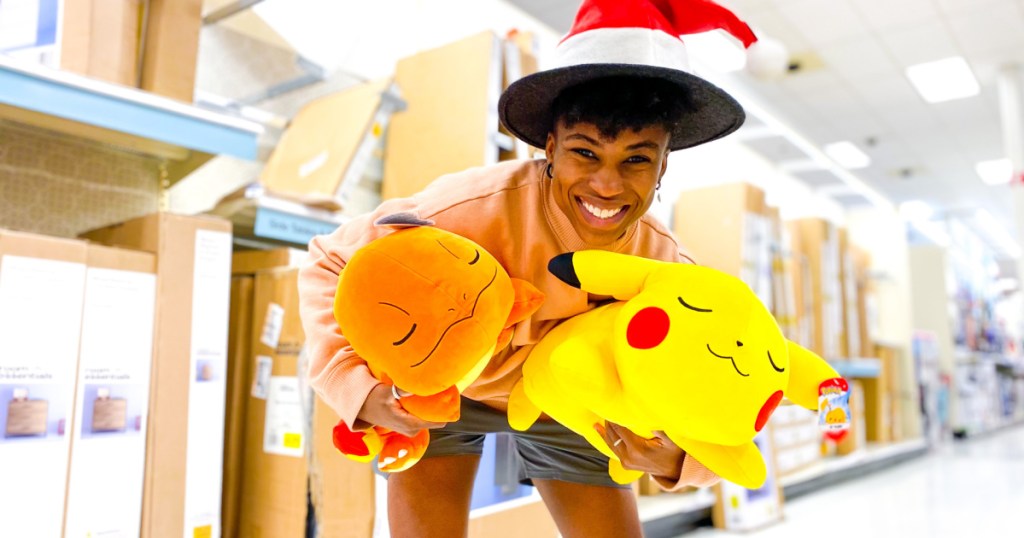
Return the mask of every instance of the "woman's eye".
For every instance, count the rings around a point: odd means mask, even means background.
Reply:
[[[572,151],[584,157],[589,158],[594,158],[595,154],[591,151],[586,149],[573,149]]]

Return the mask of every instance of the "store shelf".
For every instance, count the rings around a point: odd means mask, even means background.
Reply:
[[[828,458],[780,480],[786,500],[790,500],[838,483],[863,476],[924,455],[929,448],[923,438],[904,442],[880,445],[869,445],[865,448],[843,457]],[[685,494],[667,494],[651,497],[642,497],[637,501],[645,535],[652,538],[677,536],[704,524],[709,524],[715,500],[715,496],[709,488]]]
[[[699,490],[679,494],[667,493],[655,496],[642,496],[638,498],[638,508],[645,536],[652,537],[661,537],[678,536],[700,525],[711,517],[711,511],[715,501],[715,495],[711,489],[706,488]]]
[[[840,482],[860,477],[917,457],[923,456],[928,450],[927,442],[922,438],[898,443],[870,444],[864,448],[846,456],[827,458],[798,472],[782,478],[780,482],[783,486],[785,498],[789,500]]]
[[[260,184],[252,184],[224,199],[208,213],[226,218],[234,224],[234,242],[245,248],[272,248],[282,246],[305,248],[310,240],[317,235],[328,234],[350,219],[340,214],[340,208],[325,205],[321,208],[312,207],[307,203],[285,199],[267,192]]]
[[[881,360],[873,358],[854,358],[846,360],[829,362],[842,377],[863,379],[864,378],[876,378],[880,375],[881,369]]]
[[[8,120],[157,157],[168,161],[168,181],[172,183],[182,178],[215,155],[228,155],[249,160],[257,158],[257,140],[263,129],[260,125],[236,118],[220,115],[139,90],[112,84],[0,56],[0,120]]]

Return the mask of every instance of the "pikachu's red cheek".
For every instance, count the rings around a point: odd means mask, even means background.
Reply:
[[[670,322],[668,314],[660,308],[654,307],[648,307],[637,312],[630,321],[627,328],[627,341],[631,347],[638,349],[648,349],[653,348],[661,344],[668,334],[670,327]]]

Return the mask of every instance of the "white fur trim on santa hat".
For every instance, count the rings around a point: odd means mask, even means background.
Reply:
[[[686,48],[682,40],[662,31],[643,28],[602,28],[587,31],[568,37],[556,47],[554,62],[556,67],[598,63],[634,64],[668,68],[690,72]]]

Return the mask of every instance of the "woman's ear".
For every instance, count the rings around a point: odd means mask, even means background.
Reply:
[[[549,163],[553,162],[553,156],[555,148],[555,137],[553,132],[549,132],[547,136],[545,147],[545,152],[546,158]]]

